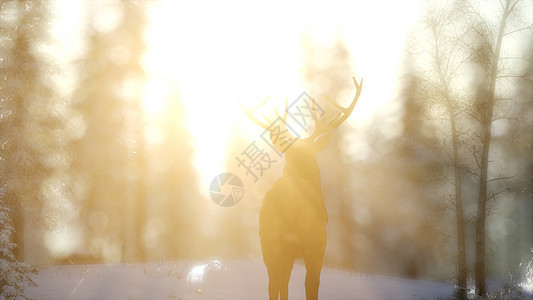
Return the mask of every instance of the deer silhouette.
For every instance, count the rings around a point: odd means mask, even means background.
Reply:
[[[270,131],[271,142],[278,151],[284,153],[286,161],[282,177],[275,181],[271,188],[266,194],[260,211],[259,230],[263,259],[268,272],[269,281],[268,290],[270,300],[288,299],[288,285],[293,266],[294,260],[299,257],[303,257],[306,269],[305,287],[306,299],[318,299],[318,293],[324,253],[327,241],[326,226],[328,218],[321,190],[320,173],[317,161],[317,154],[328,146],[331,136],[331,131],[341,125],[351,114],[361,93],[363,80],[359,83],[353,78],[356,91],[355,97],[349,106],[345,108],[328,99],[338,112],[334,117],[318,117],[316,105],[313,100],[311,112],[316,130],[308,137],[299,139],[292,136],[286,126],[288,107],[286,99],[281,130],[274,131],[274,127],[255,118],[253,113],[264,104],[266,100],[254,109],[246,109],[243,105],[243,110],[249,119],[262,128]],[[285,146],[291,141],[290,147]],[[276,111],[278,118],[280,114]]]

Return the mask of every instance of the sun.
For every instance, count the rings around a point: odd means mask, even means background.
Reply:
[[[302,35],[310,33],[320,44],[332,43],[341,31],[352,55],[359,74],[349,74],[365,78],[365,86],[357,108],[351,119],[363,122],[371,117],[372,113],[384,109],[393,92],[403,39],[416,12],[416,1],[389,2],[390,9],[384,9],[379,5],[362,2],[351,7],[341,2],[333,2],[328,7],[304,2],[288,4],[274,1],[268,5],[255,6],[245,1],[211,2],[186,2],[168,0],[152,5],[148,12],[149,26],[146,32],[147,51],[143,63],[148,75],[145,109],[148,113],[157,116],[164,108],[165,88],[175,85],[184,104],[188,118],[188,126],[196,151],[195,164],[204,187],[217,175],[223,171],[226,158],[234,153],[228,153],[228,142],[236,127],[259,135],[259,130],[243,117],[239,102],[251,108],[268,97],[277,101],[295,98],[305,90],[302,73]]]

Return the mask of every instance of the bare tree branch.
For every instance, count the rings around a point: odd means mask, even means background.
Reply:
[[[516,178],[516,175],[512,175],[514,176],[508,176],[495,178],[488,180],[487,179],[487,183],[489,183],[495,181],[503,180],[512,179]]]
[[[531,24],[531,25],[516,29],[505,33],[504,36],[508,36],[513,34],[519,32],[526,30],[529,30],[533,32],[533,24]]]
[[[497,192],[493,193],[492,194],[488,199],[487,197],[487,201],[492,200],[490,199],[495,199],[497,195],[498,195],[506,191],[510,191],[512,190],[508,187],[502,189]]]

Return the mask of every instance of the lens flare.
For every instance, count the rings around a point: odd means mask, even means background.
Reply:
[[[207,263],[195,266],[190,270],[187,276],[187,282],[191,284],[200,283],[204,281],[204,277],[207,275],[207,271],[213,271],[220,270],[222,267],[222,263],[220,260],[216,259],[212,259],[207,262]]]

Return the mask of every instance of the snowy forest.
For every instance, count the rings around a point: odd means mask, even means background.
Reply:
[[[240,160],[252,144],[268,150],[263,131],[248,119],[244,110],[265,103],[256,115],[272,121],[274,111],[282,111],[286,98],[291,105],[307,94],[326,112],[329,99],[346,107],[355,93],[352,77],[365,82],[352,115],[332,132],[329,144],[317,157],[327,218],[327,240],[323,268],[355,274],[373,274],[451,284],[452,292],[444,297],[460,298],[529,297],[533,294],[533,0],[408,1],[308,3],[304,1],[261,3],[230,1],[189,3],[169,0],[0,0],[0,298],[13,299],[26,296],[41,298],[42,275],[59,266],[195,263],[222,263],[235,260],[243,264],[262,262],[258,218],[265,193],[283,173],[285,158],[271,150],[267,168],[254,175]],[[242,182],[242,198],[235,205],[221,206],[213,197],[213,180],[223,173],[235,174]],[[350,300],[359,297],[350,288],[336,285],[339,293]],[[252,298],[267,299],[266,276],[263,294]],[[140,299],[146,296],[132,295],[128,299]],[[174,298],[166,294],[153,299]]]

